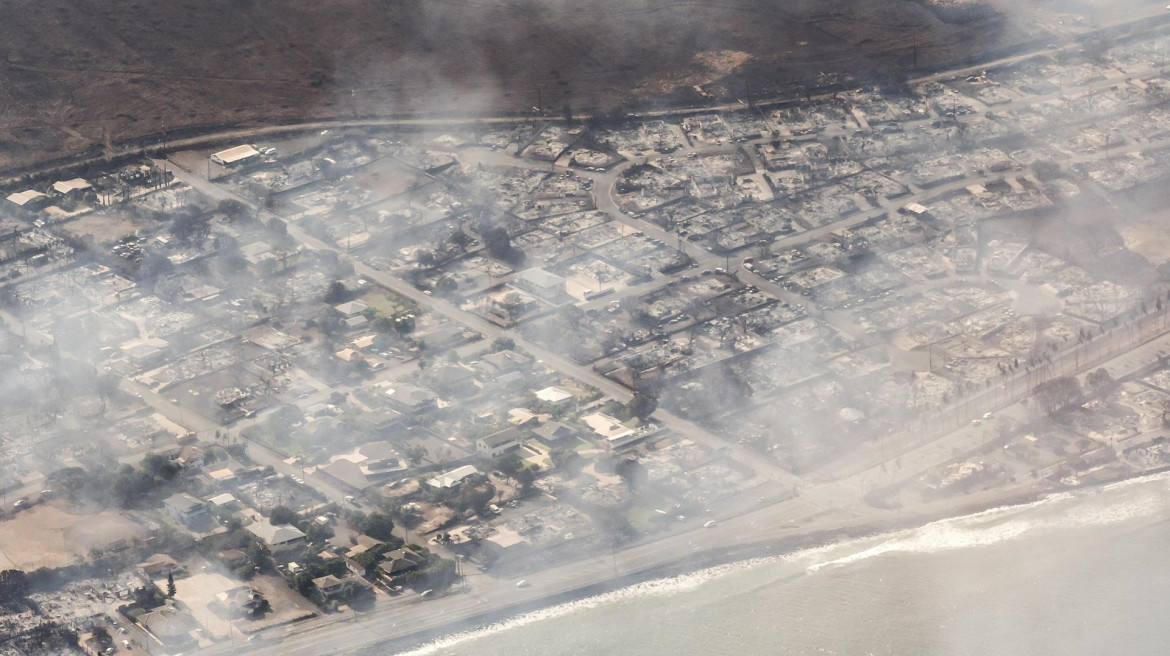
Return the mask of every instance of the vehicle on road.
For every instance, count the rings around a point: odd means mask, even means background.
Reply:
[[[703,524],[704,529],[705,528],[711,528],[717,525],[715,520],[710,520]]]
[[[519,580],[521,581],[517,581],[516,586],[518,588],[526,588],[530,586],[529,582],[526,580]]]

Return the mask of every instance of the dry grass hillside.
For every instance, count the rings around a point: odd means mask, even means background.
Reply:
[[[1002,47],[1018,37],[995,12],[944,13],[926,0],[395,0],[206,0],[197,3],[136,0],[9,0],[0,25],[0,169],[11,169],[101,145],[181,127],[255,123],[270,120],[430,111],[499,112],[525,110],[542,101],[546,107],[610,107],[624,101],[687,97],[676,90],[732,76],[719,90],[736,97],[751,83],[754,95],[824,73],[864,74],[910,65],[916,45],[919,65],[928,65]]]

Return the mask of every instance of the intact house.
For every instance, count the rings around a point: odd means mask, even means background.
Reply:
[[[250,145],[241,145],[211,154],[210,159],[214,163],[227,168],[235,168],[257,160],[261,157],[261,153]]]
[[[76,197],[81,195],[86,191],[92,188],[92,185],[87,181],[81,178],[75,178],[68,180],[54,182],[52,186],[53,191],[60,196],[71,197]]]
[[[334,309],[346,319],[362,315],[368,308],[367,304],[359,300],[354,300],[335,305]]]
[[[409,572],[418,568],[423,562],[423,557],[409,549],[402,548],[386,553],[383,562],[378,565],[377,574],[386,584],[394,583]]]
[[[329,599],[341,592],[344,585],[345,581],[332,575],[328,575],[313,579],[312,583],[325,599]]]
[[[468,396],[476,392],[476,388],[474,378],[471,372],[463,367],[452,365],[446,365],[435,368],[433,375],[437,389],[445,395]]]
[[[477,453],[482,457],[494,459],[521,445],[523,441],[523,433],[518,427],[511,427],[480,438],[476,442]]]
[[[511,350],[503,350],[497,352],[483,355],[475,366],[480,373],[494,378],[523,369],[528,367],[532,361],[529,357],[517,353]]]
[[[547,443],[556,443],[576,437],[577,431],[568,425],[555,421],[548,421],[540,426],[532,429],[533,433]]]
[[[416,413],[423,412],[436,406],[437,396],[429,390],[406,382],[396,382],[383,393],[389,400],[391,406],[400,411]]]
[[[187,525],[197,521],[202,521],[210,516],[206,502],[186,493],[177,493],[164,500],[164,507],[167,513],[178,522]]]
[[[32,212],[40,209],[47,205],[50,200],[49,196],[38,191],[30,189],[10,194],[6,198],[11,208],[15,208],[19,211]]]
[[[139,571],[145,576],[152,579],[164,573],[184,573],[184,568],[180,563],[170,556],[166,554],[154,554],[137,566]]]
[[[538,400],[551,406],[559,407],[565,405],[574,398],[572,394],[556,386],[551,386],[537,391],[535,395]]]
[[[520,272],[515,276],[513,284],[521,289],[525,290],[548,302],[556,303],[562,301],[565,297],[566,283],[564,278],[540,268],[532,268]]]
[[[286,556],[291,555],[296,551],[305,547],[307,543],[307,537],[303,532],[291,525],[273,525],[266,521],[261,521],[249,525],[245,528],[268,548],[274,556]]]
[[[317,470],[356,490],[363,490],[397,473],[403,472],[408,468],[408,464],[400,455],[395,447],[388,442],[381,441],[366,444],[349,453],[332,456],[330,463]]]
[[[201,472],[204,464],[204,451],[195,445],[184,445],[178,452],[172,461],[183,469],[188,472]]]
[[[477,469],[471,465],[464,465],[435,477],[428,480],[428,485],[440,489],[450,489],[458,486],[468,477],[479,473]]]

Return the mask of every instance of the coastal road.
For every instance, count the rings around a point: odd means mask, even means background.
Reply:
[[[350,653],[373,644],[388,642],[387,649],[393,648],[393,641],[430,629],[449,630],[453,623],[463,622],[491,611],[528,604],[535,608],[543,599],[571,593],[610,580],[609,588],[621,587],[621,579],[669,563],[695,563],[698,555],[750,545],[759,541],[795,536],[830,522],[836,527],[861,525],[862,520],[827,513],[825,508],[812,500],[798,498],[781,504],[768,506],[739,517],[721,520],[715,529],[699,528],[702,519],[691,520],[695,528],[686,532],[626,547],[613,553],[607,552],[576,562],[525,575],[530,584],[528,588],[516,588],[514,580],[499,580],[483,577],[477,583],[473,594],[452,594],[431,600],[410,597],[356,617],[356,621],[322,622],[308,630],[301,630],[302,625],[265,632],[265,639],[250,644],[247,653],[259,656],[324,656]],[[209,655],[230,654],[232,645],[221,644],[200,652]]]
[[[336,634],[324,628],[317,632],[293,635],[266,653],[297,654],[343,653],[354,646],[380,639],[406,635],[431,626],[446,626],[453,620],[476,615],[485,610],[578,589],[592,582],[637,571],[648,563],[680,562],[697,552],[726,545],[729,539],[770,541],[824,527],[854,526],[862,519],[835,514],[834,509],[853,505],[864,487],[864,478],[853,477],[810,487],[799,498],[735,518],[721,519],[718,530],[696,530],[669,538],[670,542],[640,544],[611,556],[600,556],[562,568],[556,568],[530,576],[532,589],[516,589],[507,581],[478,585],[475,596],[456,596],[418,604],[395,604],[392,618],[375,611],[347,627],[339,624]],[[355,263],[356,271],[459,323],[466,325],[489,337],[508,333],[442,300],[423,295],[404,281]],[[628,399],[628,390],[571,361],[551,353],[514,335],[516,342],[567,375],[593,385],[620,400]],[[313,238],[291,225],[290,234],[312,247],[340,251]],[[882,518],[888,514],[870,508],[864,513],[867,519]],[[677,417],[669,417],[671,426],[682,427]],[[711,436],[720,447],[727,444],[717,437]],[[748,462],[755,463],[754,453],[747,453]],[[946,453],[933,456],[945,462]],[[888,209],[874,208],[875,216]],[[718,261],[714,266],[722,265],[723,258],[714,256]]]

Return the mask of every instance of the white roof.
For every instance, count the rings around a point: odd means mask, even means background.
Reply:
[[[28,202],[46,197],[46,195],[35,190],[26,190],[24,191],[14,193],[7,196],[7,200],[17,205],[22,206],[28,203]]]
[[[565,283],[565,279],[542,268],[532,268],[520,272],[517,277],[541,288],[562,287]]]
[[[225,492],[209,498],[208,501],[214,505],[219,506],[228,505],[237,501],[234,495]]]
[[[227,164],[253,157],[261,155],[258,151],[250,145],[241,145],[218,152],[212,155],[212,158]]]
[[[305,537],[305,534],[295,527],[290,525],[272,525],[266,522],[256,522],[246,527],[248,531],[262,540],[267,544],[271,546],[276,546],[297,540]]]
[[[355,300],[335,305],[334,309],[345,316],[350,317],[361,313],[368,309],[368,305],[359,300]]]
[[[624,425],[618,419],[600,412],[583,417],[582,420],[597,434],[608,439],[619,439],[635,432]]]
[[[558,387],[552,386],[536,391],[535,395],[539,400],[551,403],[557,403],[572,398],[572,394]]]
[[[91,188],[92,184],[81,178],[75,178],[70,180],[54,182],[53,188],[57,193],[65,194],[74,191],[78,191]]]
[[[469,476],[479,473],[477,469],[471,465],[465,465],[430,479],[428,482],[431,486],[438,488],[449,488],[453,487]]]

